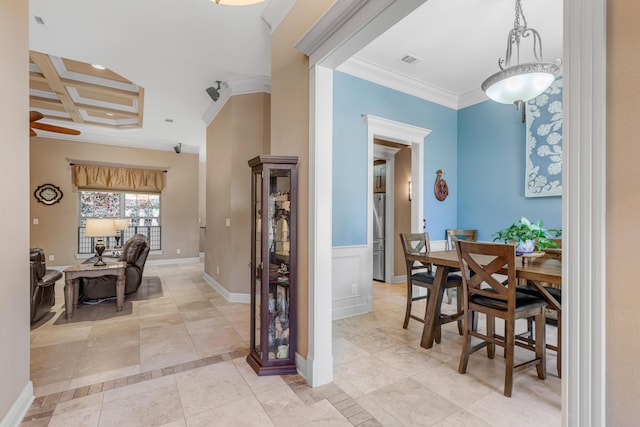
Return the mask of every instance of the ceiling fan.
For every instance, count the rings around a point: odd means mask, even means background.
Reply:
[[[35,136],[37,135],[33,128],[51,132],[54,132],[71,135],[79,135],[80,131],[68,128],[46,124],[36,122],[44,117],[40,112],[34,111],[30,111],[30,136]]]

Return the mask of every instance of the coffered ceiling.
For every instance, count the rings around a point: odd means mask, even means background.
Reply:
[[[117,129],[140,128],[143,122],[144,89],[122,76],[105,68],[100,69],[86,63],[30,50],[30,108],[39,112],[47,119],[72,122],[78,124],[89,124]]]

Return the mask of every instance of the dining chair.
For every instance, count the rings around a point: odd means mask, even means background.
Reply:
[[[403,247],[405,258],[407,274],[407,296],[405,317],[403,325],[404,330],[408,327],[409,320],[413,319],[425,324],[426,312],[426,307],[424,316],[420,317],[412,314],[412,303],[417,300],[436,298],[439,296],[433,294],[435,273],[431,264],[424,263],[414,260],[408,258],[409,255],[424,254],[430,252],[430,243],[428,233],[424,232],[422,233],[400,233],[400,238]],[[435,339],[436,343],[440,343],[441,339],[441,325],[451,322],[457,321],[460,334],[462,334],[462,304],[459,300],[456,313],[451,315],[446,315],[440,314],[438,318],[438,326]],[[449,274],[444,288],[441,292],[445,289],[454,288],[461,289],[462,283],[462,278],[456,274]],[[413,295],[414,287],[423,288],[426,290],[426,295]]]
[[[460,261],[463,285],[464,331],[463,346],[458,371],[462,374],[466,373],[470,354],[485,347],[489,358],[494,359],[496,345],[505,348],[505,373],[504,396],[511,397],[513,384],[513,373],[531,366],[536,366],[538,378],[546,379],[545,315],[546,301],[538,297],[517,292],[515,246],[509,244],[474,242],[459,240],[456,243],[457,254]],[[515,320],[523,318],[527,319],[531,317],[535,319],[535,334],[530,343],[516,340],[515,329]],[[516,345],[534,351],[535,357],[531,360],[515,365],[514,356]],[[486,317],[486,334],[472,327],[472,318],[477,313],[483,313]],[[495,334],[495,318],[504,319],[505,329],[503,336]],[[471,337],[478,338],[483,341],[472,346]]]
[[[562,315],[561,311],[562,297],[562,291],[560,287],[545,283],[542,287],[561,305],[555,305],[553,302],[548,304],[547,310],[555,312],[555,318],[546,317],[546,324],[555,324],[557,327],[557,337],[556,344],[550,343],[546,343],[546,348],[556,352],[557,360],[556,364],[558,376],[562,378],[562,365],[561,361],[562,357]],[[545,254],[540,260],[547,258],[562,260],[562,239],[550,239],[555,242],[559,248],[545,249]],[[543,298],[539,290],[530,281],[524,286],[519,286],[516,291]],[[531,337],[534,332],[532,322],[528,321],[528,332],[519,338],[526,340]]]
[[[445,246],[445,250],[455,250],[454,236],[457,240],[477,241],[478,229],[446,229],[445,232],[446,241]],[[452,303],[454,289],[447,289],[446,293],[447,295],[447,303],[450,304]]]

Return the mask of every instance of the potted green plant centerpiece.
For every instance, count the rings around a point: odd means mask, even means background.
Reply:
[[[542,220],[533,223],[525,217],[521,217],[519,221],[514,223],[510,226],[502,229],[493,234],[495,241],[502,241],[506,243],[514,243],[516,247],[516,253],[520,254],[533,253],[538,247],[538,250],[543,250],[550,247],[555,248],[559,246],[551,239],[561,235],[561,230],[555,229],[544,229]]]

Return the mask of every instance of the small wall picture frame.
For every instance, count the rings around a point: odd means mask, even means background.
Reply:
[[[38,186],[34,192],[34,195],[38,202],[42,203],[46,205],[52,205],[59,202],[63,198],[63,193],[60,188],[54,185],[50,184],[45,184]]]

